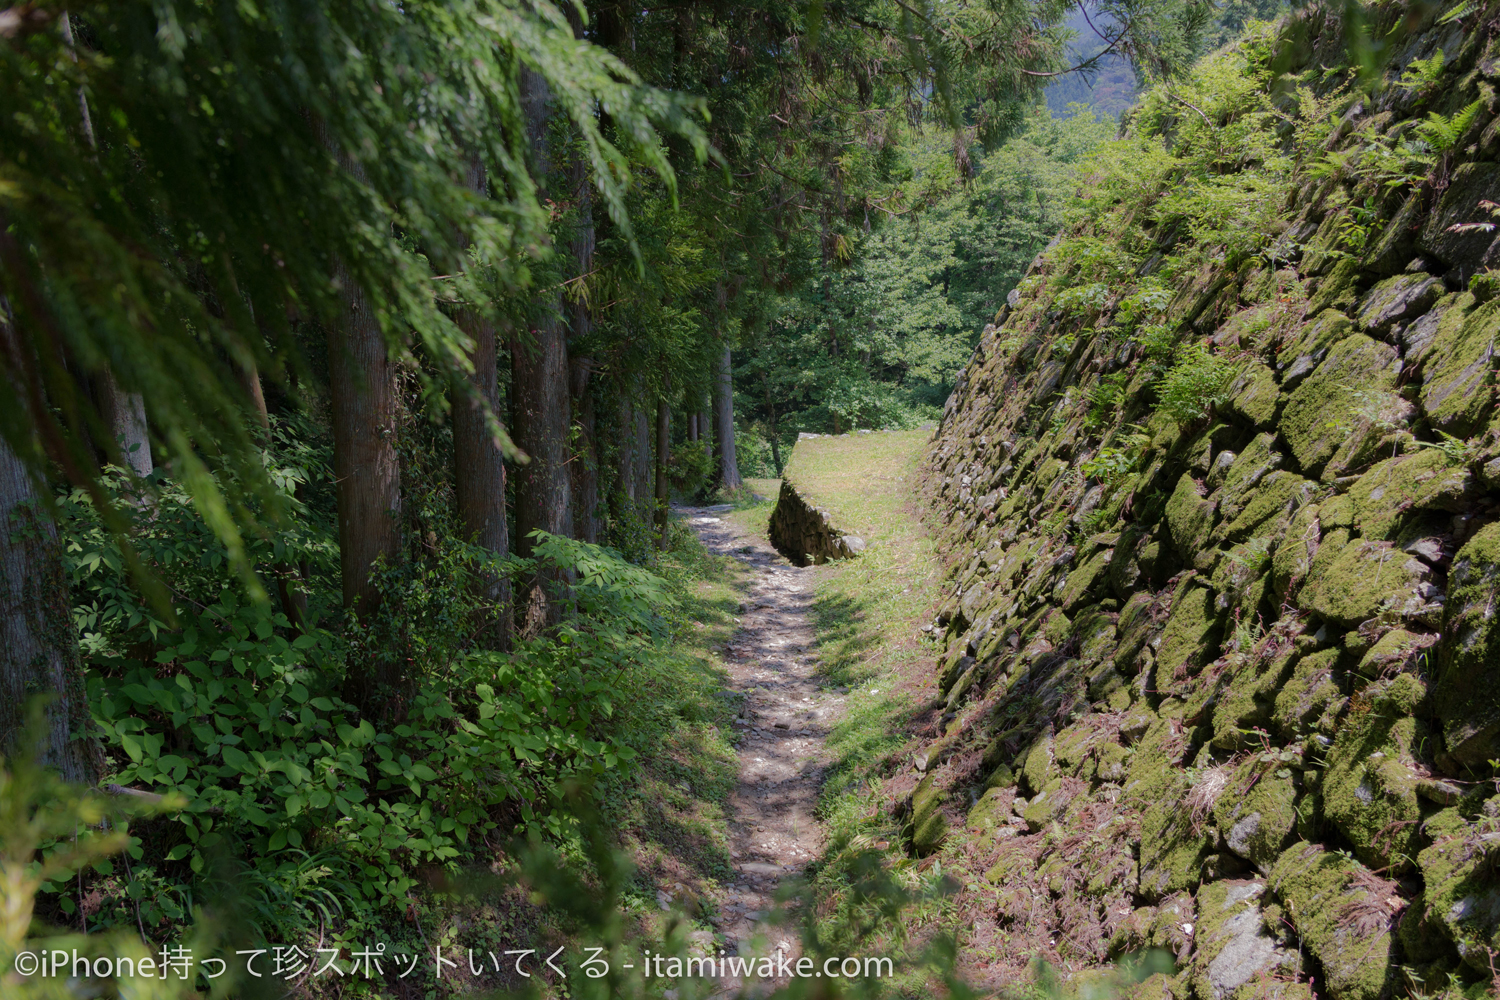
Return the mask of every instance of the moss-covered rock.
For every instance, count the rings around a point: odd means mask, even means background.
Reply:
[[[1446,750],[1459,764],[1482,768],[1489,759],[1500,758],[1500,661],[1500,521],[1482,528],[1456,553],[1449,575],[1449,592],[1442,640],[1437,649],[1433,702],[1442,724]]]
[[[1249,425],[1259,428],[1266,428],[1272,426],[1284,400],[1272,369],[1258,360],[1251,360],[1245,364],[1230,387],[1229,411]]]
[[[1064,612],[1071,613],[1084,605],[1108,595],[1102,592],[1102,585],[1107,581],[1105,576],[1114,550],[1106,548],[1095,552],[1069,573],[1061,589],[1057,592],[1055,599]]]
[[[1425,928],[1437,928],[1471,969],[1485,976],[1489,973],[1490,949],[1500,950],[1500,859],[1500,834],[1464,829],[1452,835],[1440,837],[1418,855],[1417,863],[1424,880],[1423,907],[1417,917]]]
[[[1229,784],[1214,806],[1214,817],[1228,849],[1266,871],[1277,860],[1295,828],[1297,795],[1295,775],[1276,754],[1256,754],[1243,760],[1229,778]]]
[[[1276,367],[1280,373],[1283,390],[1289,390],[1310,374],[1327,355],[1330,348],[1353,332],[1353,323],[1347,315],[1335,309],[1327,309],[1318,313],[1309,321],[1302,325],[1278,352]]]
[[[1156,900],[1173,892],[1194,890],[1199,883],[1203,862],[1211,848],[1211,832],[1207,827],[1198,825],[1180,800],[1187,784],[1179,771],[1169,793],[1156,801],[1145,810],[1141,820],[1139,859],[1139,895],[1149,900]]]
[[[1450,182],[1431,211],[1427,212],[1419,239],[1419,247],[1423,252],[1470,273],[1478,269],[1494,238],[1492,234],[1474,227],[1462,227],[1458,224],[1488,221],[1477,212],[1481,200],[1500,201],[1500,164],[1480,161],[1460,164],[1453,172]]]
[[[1344,628],[1352,628],[1384,611],[1421,616],[1427,608],[1426,591],[1422,587],[1430,575],[1430,568],[1420,560],[1406,554],[1391,542],[1363,539],[1351,540],[1335,549],[1325,537],[1298,601],[1299,605],[1329,622]]]
[[[1290,846],[1276,862],[1269,880],[1302,941],[1322,964],[1326,977],[1325,986],[1333,1000],[1383,1000],[1391,994],[1394,963],[1391,923],[1399,903],[1394,884],[1386,883],[1356,861],[1319,845],[1302,843]]]
[[[911,810],[907,830],[913,853],[920,857],[934,853],[946,837],[948,829],[947,818],[940,809],[948,794],[936,784],[933,775],[927,775],[914,789],[911,801]]]
[[[1353,524],[1362,536],[1377,539],[1391,538],[1402,517],[1411,510],[1461,511],[1473,501],[1475,492],[1472,476],[1463,466],[1455,463],[1437,448],[1423,448],[1411,454],[1385,460],[1374,466],[1355,483],[1348,495],[1354,510]]]
[[[1356,856],[1369,867],[1401,873],[1409,867],[1421,815],[1413,755],[1423,735],[1421,724],[1410,715],[1426,694],[1423,684],[1410,674],[1402,674],[1390,681],[1368,685],[1351,699],[1349,714],[1334,739],[1323,784],[1323,812],[1355,848]]]
[[[1271,650],[1268,656],[1242,655],[1231,660],[1231,673],[1224,693],[1214,705],[1212,746],[1223,750],[1243,749],[1253,744],[1252,732],[1265,729],[1270,725],[1275,700],[1299,654],[1291,648],[1283,651]]]
[[[1060,774],[1052,754],[1052,737],[1049,732],[1035,740],[1022,759],[1021,774],[1023,790],[1034,795]]]
[[[1296,952],[1285,949],[1275,935],[1267,931],[1260,903],[1268,888],[1264,880],[1224,880],[1204,885],[1197,895],[1197,920],[1193,934],[1195,945],[1191,966],[1191,976],[1196,995],[1203,1000],[1240,1000],[1242,987],[1257,979],[1269,979],[1273,974],[1295,972],[1298,964]]]
[[[1184,562],[1195,565],[1208,548],[1215,521],[1216,503],[1204,498],[1204,486],[1189,473],[1183,473],[1166,506],[1166,518],[1173,544]]]
[[[1357,669],[1362,676],[1369,679],[1389,677],[1412,669],[1418,657],[1438,641],[1439,635],[1427,633],[1416,633],[1400,628],[1394,628],[1381,635],[1361,657]]]
[[[1355,318],[1361,327],[1376,336],[1384,335],[1395,325],[1420,315],[1429,309],[1443,293],[1444,287],[1442,281],[1429,275],[1418,273],[1399,275],[1377,283],[1361,300]]]
[[[1294,742],[1314,733],[1329,735],[1334,731],[1336,718],[1344,702],[1342,692],[1335,679],[1335,671],[1340,658],[1340,650],[1336,648],[1311,653],[1296,661],[1291,675],[1275,698],[1272,721],[1278,735],[1288,742]]]
[[[1424,411],[1435,427],[1457,437],[1465,437],[1480,431],[1487,422],[1494,404],[1494,391],[1491,373],[1495,366],[1497,333],[1500,329],[1500,301],[1491,301],[1472,310],[1457,329],[1441,329],[1423,366],[1423,382],[1419,398]]]
[[[1212,590],[1205,587],[1191,586],[1180,593],[1156,644],[1156,671],[1158,689],[1165,688],[1172,679],[1197,673],[1204,663],[1214,658],[1221,630]]]
[[[1273,590],[1279,598],[1285,598],[1292,588],[1306,578],[1321,541],[1320,505],[1311,502],[1296,511],[1272,554],[1271,581]]]
[[[1316,476],[1339,448],[1360,415],[1361,393],[1389,391],[1394,388],[1398,358],[1395,349],[1361,334],[1353,334],[1335,344],[1313,374],[1291,393],[1280,423],[1281,430],[1296,458],[1308,475]]]
[[[967,815],[965,825],[968,830],[979,833],[992,834],[1003,828],[1011,828],[1012,806],[1015,796],[1014,788],[991,787],[987,789],[977,802],[971,807]]]

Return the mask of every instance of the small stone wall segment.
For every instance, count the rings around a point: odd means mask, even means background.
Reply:
[[[820,565],[831,559],[851,558],[864,550],[865,542],[857,536],[848,535],[833,526],[828,511],[810,504],[789,481],[783,479],[777,503],[769,523],[769,539],[778,551],[798,566]]]

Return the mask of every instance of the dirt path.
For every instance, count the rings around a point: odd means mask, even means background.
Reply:
[[[744,533],[720,517],[728,508],[677,508],[711,552],[737,558],[753,569],[753,581],[744,599],[739,631],[729,640],[723,656],[731,676],[730,689],[744,694],[744,709],[734,723],[739,731],[739,782],[728,804],[733,863],[738,878],[720,908],[719,930],[744,953],[751,949],[758,925],[773,907],[776,890],[785,880],[794,879],[822,848],[822,832],[814,814],[825,759],[824,738],[843,707],[843,694],[819,688],[812,649],[812,569],[799,569],[775,552],[763,533]],[[764,948],[797,947],[783,929],[761,927]]]

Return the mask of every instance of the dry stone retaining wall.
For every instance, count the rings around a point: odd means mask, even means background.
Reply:
[[[848,535],[832,525],[830,512],[816,506],[803,496],[789,480],[783,480],[777,502],[770,519],[769,532],[772,543],[776,549],[798,566],[821,565],[829,559],[850,558],[864,550],[865,542],[857,536]]]
[[[921,475],[949,572],[945,602],[932,627],[943,641],[944,736],[917,759],[923,777],[906,809],[912,851],[985,861],[996,902],[983,938],[1076,969],[1147,947],[1169,950],[1181,972],[1149,981],[1137,995],[1205,1000],[1296,997],[1490,996],[1500,979],[1500,459],[1496,387],[1500,243],[1478,204],[1500,200],[1500,5],[1493,3],[1450,24],[1399,6],[1371,8],[1372,37],[1388,37],[1401,17],[1427,18],[1394,47],[1388,82],[1443,48],[1443,79],[1426,98],[1394,85],[1350,109],[1339,129],[1388,131],[1405,120],[1484,101],[1479,117],[1442,160],[1443,177],[1383,203],[1362,252],[1339,240],[1340,178],[1306,176],[1288,195],[1283,224],[1298,246],[1280,259],[1210,266],[1180,286],[1168,319],[1237,366],[1209,417],[1183,426],[1157,413],[1140,346],[1113,333],[1110,313],[1073,319],[1050,300],[1046,254],[988,328],[949,402]],[[1337,7],[1304,10],[1275,44],[1287,72],[1336,64],[1344,33]],[[1102,429],[1088,418],[1092,390],[1116,371],[1128,379],[1120,420]],[[1124,474],[1090,477],[1106,447],[1131,459]]]

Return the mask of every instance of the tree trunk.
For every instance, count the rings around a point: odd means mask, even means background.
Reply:
[[[651,417],[639,404],[634,409],[634,429],[635,473],[636,477],[635,494],[638,508],[644,511],[650,507],[654,491],[653,487],[652,438]],[[637,380],[637,404],[642,401],[638,398],[642,395],[643,381]]]
[[[631,397],[624,387],[619,387],[617,399],[615,437],[617,448],[616,463],[616,491],[632,504],[636,499],[635,451],[634,442],[635,413]]]
[[[472,392],[454,400],[453,421],[456,505],[466,539],[502,558],[510,552],[506,508],[506,475],[500,442],[490,426],[490,419],[499,420],[497,332],[493,320],[466,308],[459,313],[458,322],[473,343],[468,356],[473,369],[469,387]],[[485,574],[482,585],[484,597],[494,606],[497,625],[496,648],[509,649],[511,614],[510,585],[508,579],[498,574]],[[488,187],[483,165],[476,155],[468,164],[468,187],[482,197],[486,196]]]
[[[395,445],[397,406],[393,369],[379,325],[365,294],[342,263],[335,264],[335,273],[345,291],[346,314],[328,327],[328,353],[342,589],[344,606],[353,609],[361,620],[368,621],[379,607],[380,595],[370,580],[372,568],[380,556],[392,561],[400,556],[400,473]]]
[[[154,468],[142,394],[124,392],[109,370],[105,368],[92,378],[101,417],[113,442],[120,447],[122,461],[140,477],[149,476]]]
[[[236,372],[243,391],[251,404],[252,415],[257,421],[263,431],[269,431],[269,414],[256,364],[252,359],[242,366],[236,366]]]
[[[45,705],[40,762],[58,770],[67,781],[94,785],[102,771],[102,755],[88,735],[90,721],[68,587],[63,570],[61,546],[55,524],[43,513],[35,486],[20,458],[0,439],[0,752],[10,757],[22,752],[30,699],[38,694],[50,699]]]
[[[474,369],[471,385],[476,397],[455,400],[453,425],[455,468],[455,489],[459,518],[469,541],[503,558],[510,551],[505,502],[505,472],[502,450],[488,423],[485,406],[493,413],[498,411],[496,330],[492,322],[466,309],[459,320],[474,343],[469,357]],[[511,610],[509,582],[501,575],[486,575],[484,585],[484,596],[497,608],[499,649],[508,648]]]
[[[738,489],[743,483],[737,465],[735,449],[731,362],[731,353],[727,344],[723,349],[717,367],[714,397],[714,432],[717,463],[716,476],[719,487],[724,490]]]
[[[558,314],[561,303],[555,298],[541,304],[542,317],[529,337],[518,335],[512,338],[512,389],[514,404],[513,439],[530,460],[517,469],[515,486],[516,552],[529,557],[535,544],[530,534],[537,529],[565,537],[571,533],[571,501],[567,449],[569,421],[569,387],[566,330]],[[527,68],[521,70],[521,91],[539,196],[545,197],[550,164],[547,135],[552,99],[545,80]],[[535,634],[544,624],[557,622],[561,611],[557,601],[549,601],[540,578],[530,582],[521,612],[525,619],[524,633]]]
[[[573,504],[573,537],[592,544],[597,544],[600,536],[598,483],[599,477],[594,396],[587,386],[588,373],[586,369],[580,374],[581,365],[573,365],[573,380],[574,426],[576,431],[578,446],[570,464],[570,487]]]
[[[669,501],[668,484],[668,461],[670,445],[670,408],[668,402],[663,398],[658,400],[656,424],[655,501],[655,521],[657,529],[657,546],[659,550],[665,550],[667,546],[668,506]]]

